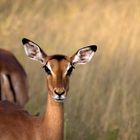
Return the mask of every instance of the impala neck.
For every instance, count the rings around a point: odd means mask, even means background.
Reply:
[[[54,101],[50,95],[50,93],[48,93],[48,97],[45,111],[45,115],[43,120],[43,124],[45,128],[43,133],[45,134],[45,140],[63,140],[64,134],[64,110],[63,103],[58,102]]]

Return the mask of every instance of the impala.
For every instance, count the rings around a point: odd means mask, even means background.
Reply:
[[[11,102],[14,102],[23,106],[28,100],[28,84],[26,74],[23,68],[19,62],[14,55],[10,52],[6,50],[2,49],[0,49],[0,100],[7,100]]]
[[[33,42],[29,40],[24,38],[22,41],[27,56],[32,59],[38,61],[42,64],[44,69],[46,73],[46,78],[47,82],[46,84],[48,88],[48,95],[47,102],[45,107],[45,111],[43,116],[36,117],[31,115],[18,106],[10,103],[8,102],[1,102],[0,105],[0,140],[63,140],[64,136],[64,107],[63,102],[66,98],[69,87],[69,79],[75,66],[79,64],[84,64],[90,61],[97,48],[95,45],[88,46],[80,49],[71,57],[70,57],[63,55],[57,55],[59,54],[49,56],[36,44]]]

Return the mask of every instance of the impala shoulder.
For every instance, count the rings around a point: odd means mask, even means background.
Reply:
[[[9,114],[11,114],[9,113],[14,114],[12,115],[19,113],[17,112],[24,114],[30,114],[28,112],[24,110],[24,108],[19,105],[16,104],[5,100],[6,101],[0,101],[0,114],[1,112],[5,112]]]

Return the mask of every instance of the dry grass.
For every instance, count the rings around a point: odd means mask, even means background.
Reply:
[[[2,48],[6,48],[12,51],[19,59],[26,69],[29,76],[30,90],[31,99],[27,105],[27,108],[33,113],[40,111],[45,101],[46,93],[46,88],[44,82],[44,74],[38,64],[27,59],[24,54],[21,43],[22,37],[26,37],[38,43],[45,50],[50,54],[55,53],[64,53],[70,55],[75,52],[79,48],[91,44],[98,44],[98,50],[92,62],[84,66],[79,66],[74,73],[71,82],[71,86],[68,99],[65,104],[65,116],[66,120],[65,124],[66,128],[65,140],[140,140],[140,88],[139,84],[140,80],[140,64],[140,46],[140,4],[139,0],[120,1],[108,0],[105,1],[101,0],[75,0],[70,1],[62,0],[61,2],[57,0],[48,1],[38,0],[35,1],[31,0],[26,1],[18,0],[8,1],[10,0],[0,0],[0,44]]]

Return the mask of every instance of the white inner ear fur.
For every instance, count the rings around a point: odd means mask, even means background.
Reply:
[[[80,50],[75,56],[73,60],[73,63],[77,64],[75,63],[80,64],[84,64],[90,61],[92,58],[95,52],[91,50],[84,49],[82,50]],[[79,54],[83,51],[83,52],[86,51],[88,51],[84,53],[86,54],[82,56],[82,54]]]
[[[90,51],[92,52],[86,56],[85,55],[85,59],[87,60],[88,63],[90,61],[95,53],[94,51]]]
[[[31,42],[30,42],[26,44],[25,43],[24,47],[26,55],[27,55],[30,59],[39,61],[43,64],[45,64],[45,59],[39,47],[40,46],[38,46],[35,44]]]
[[[25,53],[29,56],[30,56],[34,55],[40,51],[39,47],[35,44],[31,42],[29,42],[24,45]]]

